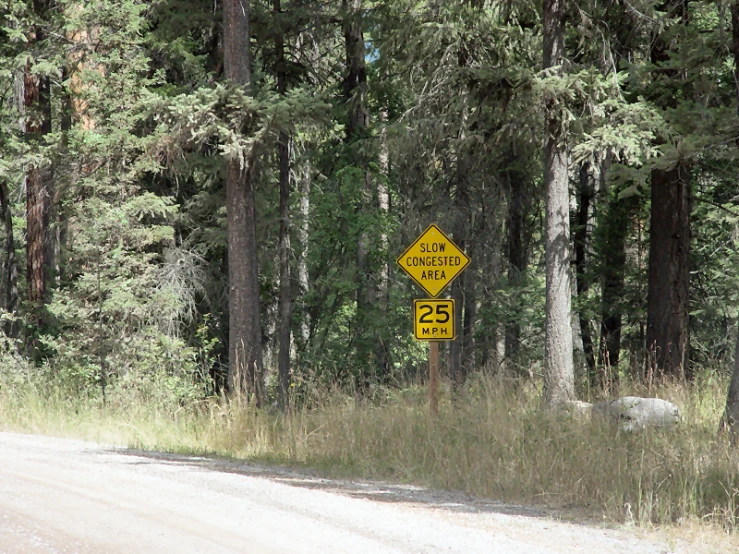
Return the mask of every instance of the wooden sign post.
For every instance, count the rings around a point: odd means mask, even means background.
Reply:
[[[470,258],[449,239],[436,224],[432,224],[406,249],[396,261],[401,268],[432,298],[414,300],[414,339],[429,342],[429,408],[433,415],[438,414],[438,402],[439,342],[455,340],[456,332],[455,303],[453,299],[445,299],[435,298],[470,264]]]
[[[435,415],[438,414],[438,342],[435,341],[430,343],[429,348],[429,407],[431,413]]]

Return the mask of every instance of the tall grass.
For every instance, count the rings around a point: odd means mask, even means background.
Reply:
[[[98,398],[64,393],[62,388],[24,382],[0,387],[0,427],[7,429],[80,437],[142,448],[201,454],[205,453],[264,462],[313,467],[331,476],[381,478],[453,490],[511,502],[578,508],[613,521],[631,520],[641,524],[701,519],[731,530],[739,530],[739,454],[716,432],[725,394],[724,381],[712,377],[690,386],[665,384],[651,393],[680,405],[685,420],[674,430],[654,429],[625,434],[610,426],[541,411],[537,391],[510,387],[493,379],[479,378],[452,399],[443,397],[437,418],[429,417],[423,390],[418,386],[382,391],[372,401],[338,393],[318,397],[285,415],[256,410],[237,400],[211,399],[184,404],[110,391],[105,407]],[[645,394],[636,387],[623,387],[621,393]]]

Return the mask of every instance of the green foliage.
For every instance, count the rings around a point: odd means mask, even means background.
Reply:
[[[566,65],[562,73],[541,72],[542,40],[539,6],[531,3],[376,1],[363,3],[368,125],[361,137],[345,140],[349,101],[343,94],[347,70],[340,2],[282,1],[282,13],[273,13],[271,2],[251,0],[253,81],[247,91],[223,80],[221,13],[207,0],[101,0],[88,4],[58,0],[50,10],[35,12],[31,3],[12,0],[0,7],[0,178],[9,185],[21,301],[26,297],[24,175],[31,167],[52,168],[54,208],[49,227],[57,249],[43,329],[34,327],[31,307],[22,302],[20,312],[1,316],[24,322],[23,352],[34,338],[42,366],[91,391],[120,378],[138,386],[151,376],[200,375],[209,391],[227,363],[228,309],[224,159],[234,159],[250,169],[256,189],[262,332],[270,372],[276,359],[279,291],[278,134],[290,135],[293,382],[318,382],[363,390],[416,375],[425,358],[425,345],[412,341],[410,311],[417,289],[394,267],[394,258],[433,220],[462,243],[474,261],[465,274],[465,292],[475,309],[468,331],[468,369],[500,370],[498,344],[508,329],[519,328],[520,352],[508,367],[535,367],[541,357],[544,313],[542,142],[544,106],[555,106],[568,143],[573,178],[583,163],[592,168],[596,193],[589,217],[585,276],[589,289],[575,305],[596,332],[600,327],[609,230],[618,225],[628,254],[623,265],[624,287],[618,306],[624,315],[623,350],[638,361],[645,325],[650,173],[689,159],[695,179],[692,306],[693,356],[698,363],[729,360],[737,316],[735,240],[736,96],[726,6],[701,2],[690,3],[687,23],[642,1],[629,8],[591,1],[567,7]],[[19,124],[39,115],[18,105],[17,79],[26,68],[51,80],[52,131],[41,137],[27,137]],[[284,37],[286,94],[277,94],[276,37]],[[525,271],[511,271],[515,209],[520,219],[519,252]],[[655,64],[651,51],[659,34],[669,57]],[[610,206],[628,206],[620,219],[609,216]]]
[[[208,0],[57,0],[39,12],[26,0],[5,0],[0,7],[0,180],[8,186],[20,306],[14,314],[4,310],[9,262],[5,218],[0,220],[0,322],[19,322],[20,337],[0,336],[0,419],[27,429],[44,398],[73,419],[83,412],[131,423],[133,442],[161,446],[160,412],[196,449],[322,465],[366,475],[406,479],[509,499],[562,498],[564,503],[596,506],[617,519],[627,501],[643,523],[693,515],[735,526],[736,459],[728,446],[712,437],[723,401],[723,374],[733,358],[739,314],[739,199],[737,192],[739,118],[728,5],[690,1],[685,20],[646,1],[568,3],[565,62],[561,72],[542,71],[541,5],[530,2],[366,0],[361,11],[367,83],[367,129],[347,137],[348,111],[363,95],[346,96],[348,68],[341,1],[283,0],[280,14],[265,0],[251,0],[252,82],[247,90],[224,80],[221,6]],[[609,309],[622,316],[620,361],[604,390],[581,388],[593,397],[627,389],[644,374],[651,174],[686,162],[692,177],[691,356],[699,377],[693,389],[658,389],[680,402],[692,418],[680,436],[657,433],[628,438],[590,424],[564,425],[540,413],[531,399],[538,391],[545,330],[543,137],[545,107],[554,108],[568,148],[573,193],[581,168],[588,168],[593,194],[586,224],[584,290],[573,306],[591,331],[599,372],[603,370],[601,324]],[[230,158],[248,170],[255,189],[261,319],[269,402],[276,396],[280,285],[279,135],[290,137],[291,399],[296,410],[284,420],[205,397],[221,394],[228,365],[228,266],[224,168]],[[427,346],[412,339],[412,301],[421,294],[393,262],[431,221],[440,225],[473,259],[464,276],[462,358],[470,382],[445,403],[438,424],[427,425],[419,382],[426,376]],[[48,170],[52,201],[47,240],[53,252],[41,326],[26,291],[26,175],[34,168]],[[37,107],[24,108],[19,87],[24,71],[50,80],[51,133],[32,136],[22,130],[41,116]],[[482,371],[518,381],[515,392],[480,377]],[[610,307],[604,293],[612,277],[624,283]],[[280,65],[275,37],[282,36],[286,60]],[[153,422],[150,441],[135,418]],[[442,377],[449,368],[448,347],[442,347]],[[503,353],[505,339],[512,339],[519,349]],[[277,93],[282,78],[288,92]]]

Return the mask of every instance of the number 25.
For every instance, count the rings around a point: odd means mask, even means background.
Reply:
[[[419,319],[419,323],[431,324],[432,323],[441,323],[439,324],[447,323],[450,319],[450,315],[448,309],[448,305],[440,304],[436,304],[436,321],[432,320],[431,317],[434,312],[433,306],[429,304],[420,304],[419,309],[423,312]]]

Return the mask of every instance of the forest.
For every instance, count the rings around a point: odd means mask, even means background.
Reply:
[[[29,379],[63,388],[66,396],[107,403],[118,397],[164,398],[185,407],[219,395],[241,395],[246,403],[277,410],[309,405],[321,390],[378,403],[426,380],[428,343],[413,339],[413,300],[426,296],[394,261],[433,222],[472,260],[441,297],[455,299],[457,339],[440,344],[440,372],[450,399],[490,378],[555,405],[563,401],[612,397],[637,386],[651,394],[660,386],[717,383],[719,414],[739,434],[739,368],[726,395],[739,346],[739,2],[684,0],[542,0],[222,0],[2,0],[0,16],[0,392]],[[715,435],[720,418],[714,418],[707,433]]]

